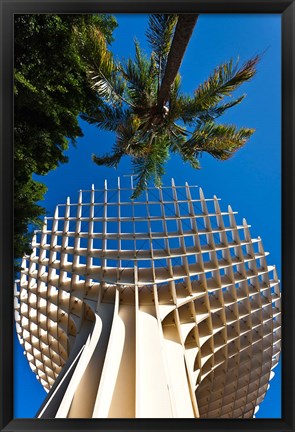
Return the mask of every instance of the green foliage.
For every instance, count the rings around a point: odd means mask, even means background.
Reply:
[[[164,173],[164,165],[169,157],[169,149],[166,144],[166,140],[162,140],[155,137],[151,137],[150,145],[145,147],[145,154],[140,157],[135,157],[133,160],[134,172],[136,176],[137,182],[137,189],[132,197],[134,198],[138,195],[138,191],[141,191],[146,188],[149,180],[153,178],[156,186],[159,187],[162,185],[161,179]]]
[[[205,123],[201,123],[197,126],[190,139],[185,142],[182,148],[182,152],[188,157],[193,157],[197,158],[203,152],[207,152],[212,156],[220,160],[226,160],[233,156],[236,151],[243,146],[254,132],[254,129],[244,128],[237,129],[234,125],[227,125],[217,124],[211,121]]]
[[[155,59],[158,70],[159,83],[161,83],[163,78],[167,62],[168,55],[170,50],[172,39],[177,21],[177,14],[168,15],[170,14],[153,14],[149,16],[149,27],[146,34],[149,43],[152,50],[155,55]]]
[[[132,198],[137,197],[146,187],[149,180],[153,179],[156,185],[160,186],[165,164],[171,152],[178,153],[184,161],[190,163],[193,168],[200,169],[199,156],[204,152],[220,160],[226,160],[247,142],[255,130],[216,123],[216,121],[224,112],[238,104],[244,99],[245,95],[235,98],[231,96],[243,83],[248,81],[254,76],[259,58],[256,56],[240,66],[231,60],[217,67],[205,82],[199,85],[192,96],[181,93],[181,76],[177,75],[171,87],[168,102],[159,108],[158,96],[166,66],[170,48],[176,31],[177,15],[165,15],[158,14],[150,16],[147,38],[152,50],[151,56],[147,57],[140,48],[139,43],[135,42],[135,59],[129,59],[123,64],[112,60],[112,69],[104,72],[101,67],[92,72],[93,86],[102,98],[103,104],[90,115],[85,114],[83,118],[103,129],[116,132],[117,137],[112,153],[101,156],[93,155],[95,164],[116,167],[124,155],[130,156],[134,167],[136,187]]]
[[[23,256],[24,252],[29,254],[31,251],[30,243],[32,235],[28,228],[29,224],[37,228],[42,226],[41,225],[40,215],[45,215],[45,209],[35,203],[43,198],[43,196],[46,191],[46,187],[42,184],[31,179],[29,179],[25,183],[22,178],[21,181],[15,180],[15,194],[14,211],[15,215],[14,222],[14,254],[15,258],[19,258]]]
[[[14,84],[14,107],[15,189],[15,238],[14,242],[16,259],[30,250],[29,239],[30,235],[28,225],[38,226],[41,217],[46,211],[35,203],[42,200],[46,189],[44,185],[32,179],[32,174],[45,175],[67,160],[65,153],[70,143],[75,144],[76,138],[83,135],[78,123],[78,115],[82,112],[94,112],[100,104],[100,98],[89,82],[89,69],[100,66],[105,61],[104,68],[113,68],[112,64],[107,64],[108,54],[107,43],[112,42],[112,33],[116,25],[115,18],[105,15],[69,15],[36,14],[32,15],[15,15]]]

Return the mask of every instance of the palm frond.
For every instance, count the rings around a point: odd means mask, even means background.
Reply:
[[[181,120],[186,124],[191,125],[200,120],[204,122],[215,119],[223,114],[228,109],[239,104],[245,98],[245,94],[239,97],[226,103],[221,104],[222,100],[227,97],[231,97],[232,92],[239,88],[245,82],[249,81],[255,74],[256,70],[256,66],[260,58],[257,56],[238,68],[238,64],[234,65],[232,60],[217,67],[211,76],[202,84],[197,89],[193,97],[184,95],[180,95],[174,102],[171,113],[174,118],[178,115]]]
[[[203,111],[200,110],[200,106],[194,97],[189,96],[182,94],[180,94],[171,102],[169,111],[169,115],[175,120],[181,119],[184,123],[189,125],[193,125]]]
[[[155,58],[158,69],[158,73],[159,83],[160,84],[163,78],[164,73],[166,65],[168,55],[173,37],[174,32],[178,17],[176,14],[153,14],[149,16],[149,27],[146,33],[147,39],[151,48],[155,54]]]
[[[242,95],[236,99],[229,101],[231,102],[216,105],[207,110],[200,112],[198,116],[198,119],[205,123],[205,122],[213,120],[219,117],[224,114],[224,112],[233,107],[239,104],[246,96],[247,95]]]
[[[103,97],[109,102],[122,102],[122,98],[125,86],[124,81],[120,75],[119,70],[119,66],[114,59],[112,52],[108,48],[105,38],[96,26],[90,26],[83,30],[88,32],[88,38],[82,38],[77,29],[75,32],[75,37],[79,39],[82,46],[82,55],[87,61],[87,65],[92,65],[88,70],[88,76],[99,96]],[[84,42],[86,39],[87,43]]]
[[[165,172],[164,169],[164,165],[169,157],[169,152],[168,143],[163,140],[164,139],[152,137],[147,148],[147,151],[144,157],[135,157],[132,162],[134,169],[136,186],[131,198],[134,199],[140,195],[146,188],[149,181],[153,179],[156,186],[159,187],[161,186],[161,179]]]
[[[166,128],[167,139],[169,142],[169,149],[173,152],[177,152],[181,149],[183,144],[185,143],[187,134],[186,130],[180,126],[175,124],[172,124]]]
[[[129,101],[124,98],[124,91],[126,86],[123,78],[116,68],[107,77],[102,70],[96,71],[90,71],[89,74],[92,80],[93,86],[97,93],[100,97],[104,98],[107,103],[120,104],[124,102],[129,105],[131,105],[130,101]]]
[[[124,117],[124,122],[122,117],[122,122],[116,125],[116,141],[114,145],[111,153],[107,153],[102,156],[98,156],[94,155],[92,157],[93,161],[98,165],[104,165],[112,167],[116,167],[124,155],[128,155],[132,157],[140,155],[140,149],[145,145],[138,140],[137,132],[138,126],[132,113],[126,111],[123,113]]]
[[[179,151],[179,155],[182,159],[184,163],[189,163],[193,169],[200,169],[200,164],[198,160],[194,155],[186,154],[182,151]]]
[[[180,91],[181,85],[181,77],[179,73],[178,73],[171,88],[169,100],[169,114],[168,114],[172,121],[173,121],[178,118],[179,118],[179,100],[181,97]]]
[[[122,150],[117,150],[119,151],[115,151],[112,153],[106,154],[102,156],[97,156],[93,154],[92,157],[93,162],[100,166],[105,165],[103,166],[113,167],[117,167],[121,159],[124,155],[124,151]]]
[[[226,97],[231,96],[231,93],[241,86],[244,83],[250,80],[256,74],[256,66],[260,60],[260,56],[256,56],[246,62],[238,69],[238,62],[234,65],[232,60],[217,67],[209,78],[196,89],[194,100],[199,110],[205,110],[217,104]]]
[[[173,127],[168,128],[167,132],[168,136],[169,144],[169,148],[171,152],[176,153],[180,156],[185,163],[189,162],[193,169],[199,169],[200,167],[198,160],[196,159],[194,155],[186,154],[183,151],[183,147],[186,141],[187,132],[182,128],[174,123]]]
[[[118,127],[117,132],[116,145],[124,150],[126,154],[132,157],[140,157],[146,153],[148,147],[148,143],[152,136],[153,132],[149,128],[145,129],[141,129],[142,124],[140,120],[137,115],[131,114],[125,118],[127,120]]]
[[[226,103],[222,104],[217,104],[209,107],[209,106],[205,109],[201,107],[198,101],[193,97],[182,95],[180,95],[174,102],[171,106],[169,113],[173,120],[182,120],[186,124],[190,126],[195,124],[200,121],[203,123],[217,118],[224,114],[225,111],[239,104],[245,97],[245,95],[243,95]]]
[[[135,60],[129,59],[127,61],[121,68],[122,75],[126,81],[127,85],[127,91],[130,99],[135,106],[140,107],[148,107],[153,105],[156,98],[157,87],[155,81],[157,71],[153,54],[150,58],[146,57],[140,47],[139,43],[135,40],[135,47],[136,53]]]
[[[95,124],[98,128],[110,131],[117,131],[130,115],[130,110],[124,110],[121,106],[104,103],[99,106],[95,112],[90,115],[84,113],[80,115],[82,119],[87,121],[90,124]]]
[[[190,157],[194,156],[196,158],[204,152],[208,153],[215,158],[221,160],[226,160],[233,156],[233,154],[245,144],[254,132],[254,129],[244,128],[239,129],[233,125],[227,125],[217,124],[213,122],[208,122],[198,126],[192,135],[192,137],[182,146],[182,152],[185,157]]]

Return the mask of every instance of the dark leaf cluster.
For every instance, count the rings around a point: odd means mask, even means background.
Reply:
[[[82,112],[92,112],[101,104],[99,96],[88,80],[89,69],[100,64],[101,58],[107,51],[107,43],[112,42],[112,34],[117,22],[113,17],[105,15],[71,15],[37,14],[25,15],[15,15],[14,28],[15,41],[14,52],[14,154],[15,190],[14,226],[15,236],[14,240],[15,256],[17,258],[30,251],[29,236],[29,225],[38,226],[41,216],[46,212],[37,202],[43,199],[46,188],[42,183],[35,180],[32,175],[45,175],[67,160],[65,153],[70,143],[74,145],[77,138],[83,135],[78,122],[78,115]]]

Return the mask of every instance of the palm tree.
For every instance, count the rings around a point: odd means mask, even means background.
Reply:
[[[189,162],[195,168],[199,168],[199,156],[205,152],[220,160],[229,159],[235,151],[244,145],[253,133],[253,129],[221,124],[215,122],[225,111],[241,102],[246,95],[233,99],[232,94],[239,86],[253,77],[259,60],[258,55],[240,66],[231,60],[218,66],[204,83],[200,84],[192,95],[184,95],[180,90],[181,78],[178,71],[198,16],[189,14],[183,15],[154,14],[149,17],[149,26],[146,37],[152,50],[150,57],[145,56],[136,40],[135,45],[135,60],[129,59],[124,64],[116,62],[108,52],[108,60],[96,65],[90,75],[98,94],[103,102],[92,115],[84,115],[83,118],[99,127],[116,133],[116,140],[111,153],[100,156],[92,155],[95,164],[116,167],[124,155],[131,156],[135,175],[135,188],[132,198],[137,197],[146,187],[149,180],[153,179],[156,185],[160,187],[165,163],[171,153],[178,153],[185,162]]]

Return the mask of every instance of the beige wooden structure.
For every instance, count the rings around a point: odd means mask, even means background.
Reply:
[[[117,187],[98,190],[80,191],[78,203],[58,205],[53,218],[45,219],[43,229],[34,235],[32,255],[24,258],[21,279],[15,290],[15,315],[18,336],[31,367],[49,395],[37,415],[42,418],[84,417],[89,418],[123,417],[244,418],[253,417],[264,397],[279,358],[281,324],[279,283],[275,267],[267,265],[265,253],[260,238],[251,238],[246,219],[238,226],[231,207],[221,212],[217,198],[205,199],[202,190],[194,186],[175,186],[151,188],[138,200],[130,201],[132,189],[120,186],[119,178]]]

